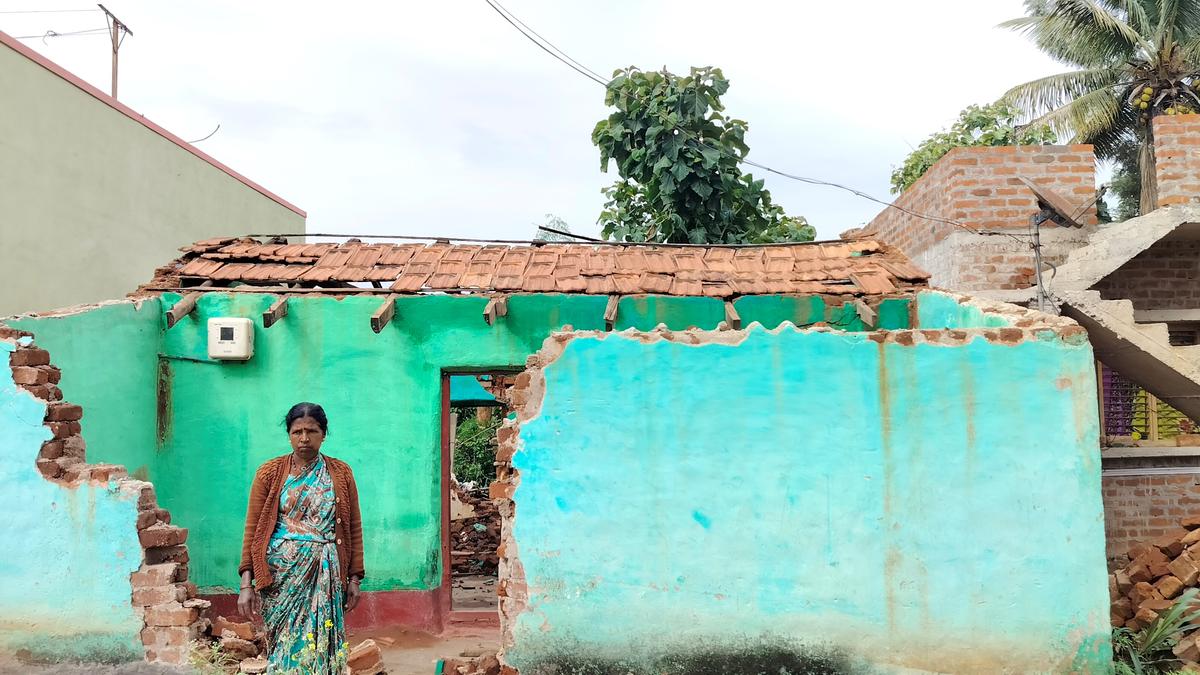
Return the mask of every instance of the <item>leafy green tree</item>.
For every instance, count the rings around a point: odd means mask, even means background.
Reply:
[[[459,413],[459,422],[456,429],[453,465],[453,473],[459,482],[472,482],[482,485],[490,483],[495,477],[496,434],[504,419],[503,414],[496,414],[486,421],[478,419],[474,408],[457,406],[453,409]]]
[[[1200,94],[1195,90],[1200,76],[1200,0],[1025,0],[1027,16],[1001,24],[1028,35],[1043,52],[1075,69],[1018,85],[1005,96],[1033,116],[1035,124],[1048,124],[1063,136],[1095,146],[1098,157],[1117,160],[1123,144],[1136,143],[1138,150],[1136,163],[1140,176],[1140,211],[1145,214],[1158,206],[1152,132],[1149,122],[1154,115],[1187,113],[1200,109]]]
[[[986,105],[972,105],[961,111],[958,118],[949,129],[932,134],[907,156],[903,164],[891,174],[891,185],[893,194],[899,194],[906,190],[928,171],[937,161],[952,149],[960,147],[1030,145],[1054,143],[1055,135],[1048,125],[1038,125],[1019,127],[1017,123],[1021,114],[1015,106],[1001,101]]]
[[[1136,140],[1131,139],[1120,144],[1114,152],[1114,169],[1110,187],[1111,191],[1116,197],[1116,212],[1111,214],[1111,222],[1120,222],[1140,215],[1141,176],[1137,162],[1140,145]]]
[[[773,201],[762,180],[741,172],[738,162],[750,152],[745,140],[748,123],[725,115],[720,98],[730,86],[719,68],[692,68],[688,77],[665,72],[645,72],[633,67],[617,72],[607,87],[605,103],[616,110],[596,125],[591,138],[600,149],[602,170],[608,171],[610,161],[615,162],[621,179],[603,191],[607,199],[599,219],[604,237],[621,241],[644,241],[674,243],[764,243],[768,241],[811,241],[815,233],[803,218],[790,218]]]

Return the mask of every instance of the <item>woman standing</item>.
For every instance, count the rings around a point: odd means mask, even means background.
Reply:
[[[284,418],[293,452],[265,462],[257,471],[251,487],[240,568],[241,586],[238,602],[239,611],[246,617],[262,614],[268,639],[270,672],[286,672],[299,669],[309,673],[336,673],[345,662],[344,612],[354,609],[360,597],[359,583],[364,575],[361,524],[357,490],[352,471],[346,463],[319,453],[328,429],[327,415],[318,404],[300,403],[292,407]]]

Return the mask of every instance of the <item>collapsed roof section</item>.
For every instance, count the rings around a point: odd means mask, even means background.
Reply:
[[[733,247],[594,243],[566,244],[453,244],[441,239],[433,243],[364,243],[355,239],[340,243],[287,243],[278,239],[263,241],[245,237],[206,240],[183,248],[183,257],[158,270],[153,280],[139,290],[152,292],[204,286],[257,285],[276,289],[353,288],[355,284],[366,284],[395,293],[461,292],[466,293],[566,293],[600,295],[652,294],[727,298],[745,295],[784,294],[883,295],[926,288],[928,276],[898,251],[872,240]]]

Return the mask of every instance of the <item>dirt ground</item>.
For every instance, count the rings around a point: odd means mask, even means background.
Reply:
[[[181,675],[190,674],[191,670],[139,662],[117,665],[83,664],[59,664],[37,665],[21,663],[10,655],[0,654],[0,675]]]
[[[435,672],[437,661],[442,658],[460,656],[476,656],[495,651],[499,648],[499,631],[463,631],[442,636],[396,629],[352,630],[347,639],[353,644],[369,638],[375,639],[383,650],[384,662],[388,675],[431,675]],[[51,664],[45,665],[21,663],[13,655],[0,653],[0,675],[191,675],[193,670],[139,662],[117,665],[85,664]]]
[[[433,675],[438,659],[460,656],[476,656],[499,649],[499,631],[465,631],[439,636],[396,629],[375,629],[351,632],[348,639],[353,644],[368,638],[375,639],[383,650],[384,663],[389,675]]]
[[[455,610],[467,610],[476,611],[497,609],[498,598],[496,589],[497,585],[497,577],[493,575],[466,575],[453,577],[452,598],[452,605]]]

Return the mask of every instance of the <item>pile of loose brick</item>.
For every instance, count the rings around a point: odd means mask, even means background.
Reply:
[[[474,511],[473,516],[451,520],[452,571],[454,575],[496,575],[498,566],[497,550],[500,542],[500,516],[497,508],[488,497],[486,488],[478,491],[467,491],[455,482],[453,488],[459,500]]]
[[[257,675],[266,672],[269,668],[267,656],[267,637],[261,628],[261,623],[250,622],[237,615],[229,617],[216,616],[208,627],[208,633],[198,639],[199,647],[219,645],[219,652],[223,658],[220,664],[211,664],[228,672],[236,671],[245,675]],[[352,647],[347,655],[346,675],[381,675],[386,672],[381,649],[376,641],[367,639]]]
[[[79,489],[86,485],[115,487],[120,493],[136,500],[138,514],[135,524],[143,553],[142,565],[131,576],[131,605],[144,624],[141,634],[146,660],[181,665],[187,663],[189,643],[208,629],[208,620],[203,616],[211,603],[196,597],[197,589],[188,579],[187,529],[171,525],[170,512],[158,506],[153,484],[128,477],[125,467],[112,464],[88,464],[85,457],[86,445],[82,436],[83,408],[64,400],[58,384],[62,372],[51,364],[49,353],[33,344],[31,334],[0,325],[0,338],[17,344],[9,359],[14,383],[45,404],[44,424],[52,432],[52,438],[44,442],[35,461],[37,468],[46,479],[69,489]]]
[[[1153,623],[1161,614],[1170,609],[1187,589],[1200,587],[1200,516],[1190,516],[1180,520],[1180,527],[1150,541],[1136,544],[1128,550],[1129,563],[1109,576],[1112,626],[1139,630]],[[1193,667],[1200,663],[1200,630],[1187,635],[1175,648],[1175,654],[1186,666]]]

